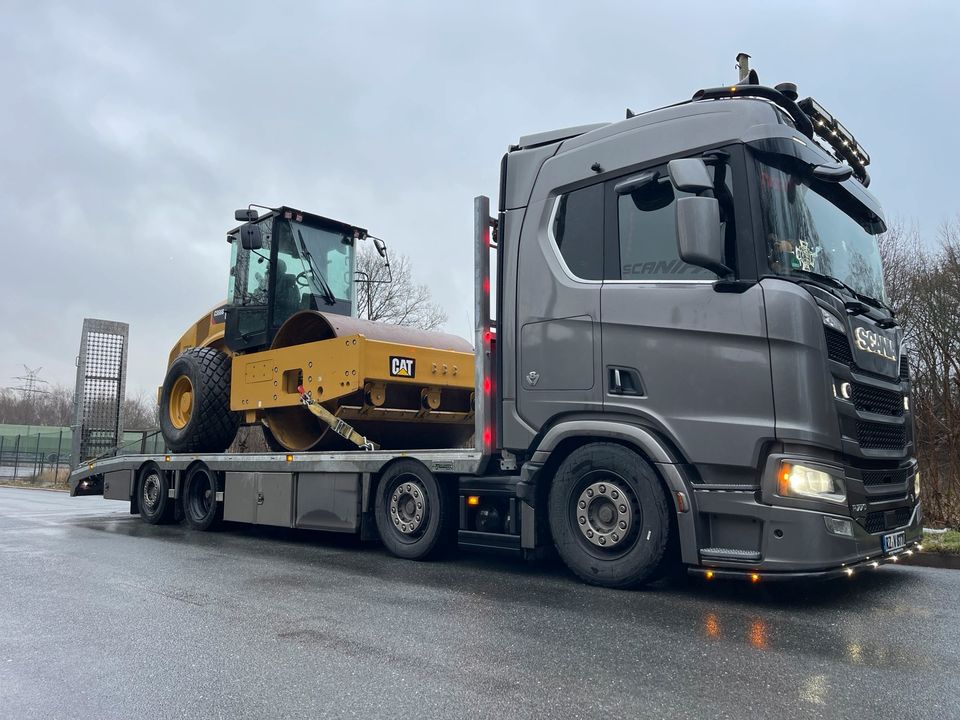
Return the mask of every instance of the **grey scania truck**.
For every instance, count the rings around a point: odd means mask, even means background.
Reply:
[[[199,530],[226,520],[376,536],[398,557],[423,558],[454,544],[530,554],[552,545],[572,572],[587,582],[612,587],[636,587],[677,568],[709,578],[734,577],[749,581],[854,576],[914,551],[921,536],[920,482],[914,452],[909,370],[899,326],[886,301],[876,235],[884,230],[883,211],[867,189],[869,157],[849,131],[813,98],[800,100],[794,85],[763,86],[752,71],[736,85],[700,90],[690,100],[606,123],[524,136],[503,155],[496,215],[484,196],[474,200],[476,326],[473,446],[459,448],[230,454],[128,455],[89,462],[71,475],[71,491],[125,500],[149,523],[182,518]]]

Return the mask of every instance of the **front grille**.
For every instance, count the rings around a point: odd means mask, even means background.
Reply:
[[[857,421],[856,425],[857,431],[857,441],[861,448],[866,449],[893,450],[903,450],[906,445],[906,431],[904,425],[890,425],[861,421]]]
[[[902,469],[882,470],[865,470],[861,472],[863,485],[868,487],[873,486],[891,484],[900,484],[906,482],[909,476],[909,468],[900,468]]]
[[[857,383],[852,383],[852,399],[857,410],[872,413],[899,417],[903,415],[904,409],[902,395],[896,392]]]
[[[848,341],[846,335],[838,331],[826,327],[824,328],[829,359],[849,366],[853,365],[853,355]]]
[[[909,362],[906,356],[902,356],[900,362],[900,369],[899,371],[900,379],[904,381],[909,381],[910,377]]]
[[[910,507],[902,507],[894,510],[873,512],[867,514],[866,519],[863,525],[868,533],[876,533],[901,527],[905,525],[909,522],[912,510]]]

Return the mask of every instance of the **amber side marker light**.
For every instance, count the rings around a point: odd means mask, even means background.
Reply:
[[[476,506],[480,504],[480,496],[467,496],[467,505],[472,506]]]
[[[714,576],[714,571],[710,570],[707,570],[705,574],[705,578],[708,580],[712,580]]]
[[[291,454],[287,454],[286,457],[286,462],[291,462],[294,460],[294,456]]]
[[[760,575],[756,573],[752,573],[750,577],[752,583],[758,583],[760,580]]]

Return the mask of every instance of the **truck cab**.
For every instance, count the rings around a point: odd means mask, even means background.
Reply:
[[[901,331],[886,301],[876,235],[886,229],[879,204],[866,188],[869,157],[840,123],[809,98],[801,110],[790,93],[750,84],[699,92],[694,100],[614,122],[523,137],[504,157],[497,232],[499,283],[495,361],[499,398],[495,421],[496,445],[517,457],[533,484],[552,484],[570,450],[600,437],[629,448],[658,474],[676,513],[684,562],[714,572],[812,572],[864,562],[916,541],[920,536],[919,478],[914,453],[909,371]],[[600,520],[575,508],[594,468],[588,467],[569,495],[569,530],[578,552],[609,561],[621,550]]]

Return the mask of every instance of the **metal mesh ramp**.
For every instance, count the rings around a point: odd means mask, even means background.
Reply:
[[[126,377],[128,325],[124,323],[86,318],[83,323],[80,351],[77,361],[77,375],[75,395],[75,415],[73,427],[73,443],[71,460],[74,467],[87,460],[113,451],[121,443],[123,428],[123,408]]]

